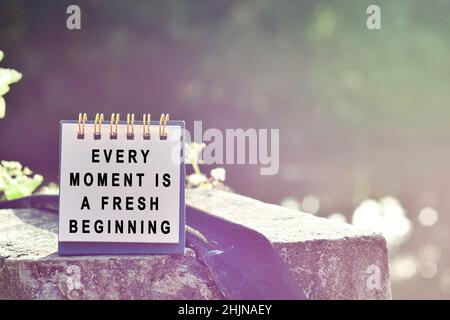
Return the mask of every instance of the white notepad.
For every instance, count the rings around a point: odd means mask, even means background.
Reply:
[[[81,127],[77,121],[62,121],[60,125],[61,144],[60,148],[60,178],[59,247],[60,254],[93,254],[116,253],[121,254],[144,253],[179,253],[184,251],[184,164],[183,160],[184,132],[184,121],[169,121],[164,129],[166,136],[160,137],[161,123],[155,121],[145,128],[142,122],[133,123],[133,136],[126,122],[118,122],[117,127],[106,125],[94,127],[94,122],[86,121],[82,135],[78,134]]]

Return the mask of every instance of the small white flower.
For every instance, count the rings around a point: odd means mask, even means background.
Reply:
[[[196,173],[189,175],[187,178],[189,184],[193,186],[198,186],[203,183],[207,181],[207,179],[205,175],[201,174],[194,174]]]
[[[212,169],[210,173],[211,177],[215,180],[221,181],[224,182],[226,178],[226,171],[223,167],[219,167],[219,168]]]

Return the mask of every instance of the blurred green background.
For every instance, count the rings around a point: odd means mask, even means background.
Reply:
[[[0,48],[6,53],[1,65],[19,70],[24,76],[6,96],[6,118],[0,121],[0,160],[18,160],[44,176],[46,182],[57,181],[58,167],[58,122],[62,119],[75,119],[79,111],[92,115],[98,112],[170,113],[173,119],[185,119],[189,130],[195,120],[203,120],[203,128],[280,128],[280,172],[275,176],[260,176],[258,166],[227,166],[227,182],[235,191],[267,201],[379,230],[386,234],[391,252],[391,271],[394,298],[450,298],[449,218],[450,164],[450,131],[448,127],[450,91],[450,2],[443,0],[397,0],[275,1],[263,0],[229,1],[13,1],[0,1]],[[82,15],[81,30],[71,31],[66,28],[66,7],[71,4],[79,4]],[[381,30],[368,30],[366,9],[372,3],[381,7]]]

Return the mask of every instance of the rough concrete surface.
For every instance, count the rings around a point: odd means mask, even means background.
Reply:
[[[28,210],[0,210],[0,299],[223,299],[222,295],[215,285],[206,267],[200,263],[191,249],[186,249],[185,256],[89,256],[61,257],[57,255],[57,216],[40,211]],[[186,190],[186,200],[188,204],[213,214],[254,229],[264,234],[273,244],[287,263],[307,297],[313,299],[391,299],[387,247],[383,237],[372,232],[359,230],[350,225],[331,221],[308,214],[268,204],[246,197],[223,191]]]
[[[35,210],[0,210],[0,298],[7,299],[218,299],[223,297],[210,278],[208,270],[198,262],[192,249],[187,249],[185,256],[87,256],[61,257],[57,255],[57,215]]]
[[[267,237],[278,250],[291,269],[308,298],[313,299],[391,299],[391,294],[388,251],[384,237],[371,231],[360,230],[351,225],[334,221],[328,219],[266,203],[236,194],[216,190],[208,191],[193,190],[187,193],[186,201],[192,206],[259,231]]]

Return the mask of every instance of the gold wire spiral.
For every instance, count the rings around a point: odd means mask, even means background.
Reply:
[[[87,115],[88,114],[84,113],[85,114],[79,113],[78,122],[78,128],[77,133],[80,138],[84,138],[85,130],[85,124],[87,120]]]
[[[169,115],[168,113],[166,114],[162,113],[164,114],[161,114],[159,126],[159,134],[161,139],[165,139],[167,136],[166,129],[166,125],[169,119]]]
[[[118,124],[120,119],[120,115],[121,114],[117,113],[118,114],[112,113],[111,117],[110,126],[110,138],[114,139],[117,138],[118,130]]]
[[[127,138],[128,138],[132,139],[134,135],[134,114],[127,114]]]
[[[143,114],[143,135],[144,139],[149,139],[150,137],[150,130],[151,114]]]
[[[109,131],[111,139],[117,139],[118,131],[118,126],[120,119],[120,113],[112,113],[110,122]],[[83,139],[85,134],[85,125],[88,119],[87,113],[79,113],[78,120],[77,133],[79,139]],[[162,113],[160,118],[159,125],[159,131],[160,139],[167,139],[167,134],[166,127],[169,120],[169,114]],[[104,120],[104,113],[96,113],[94,124],[94,139],[100,139],[101,135],[101,127]],[[131,114],[127,114],[127,118],[126,131],[127,139],[134,139],[134,128],[135,114],[133,113]],[[144,139],[150,139],[151,129],[151,114],[143,114],[143,135]]]
[[[98,137],[99,139],[101,136],[101,126],[104,119],[104,117],[103,113],[99,114],[98,112],[95,117],[94,124],[94,138]]]

